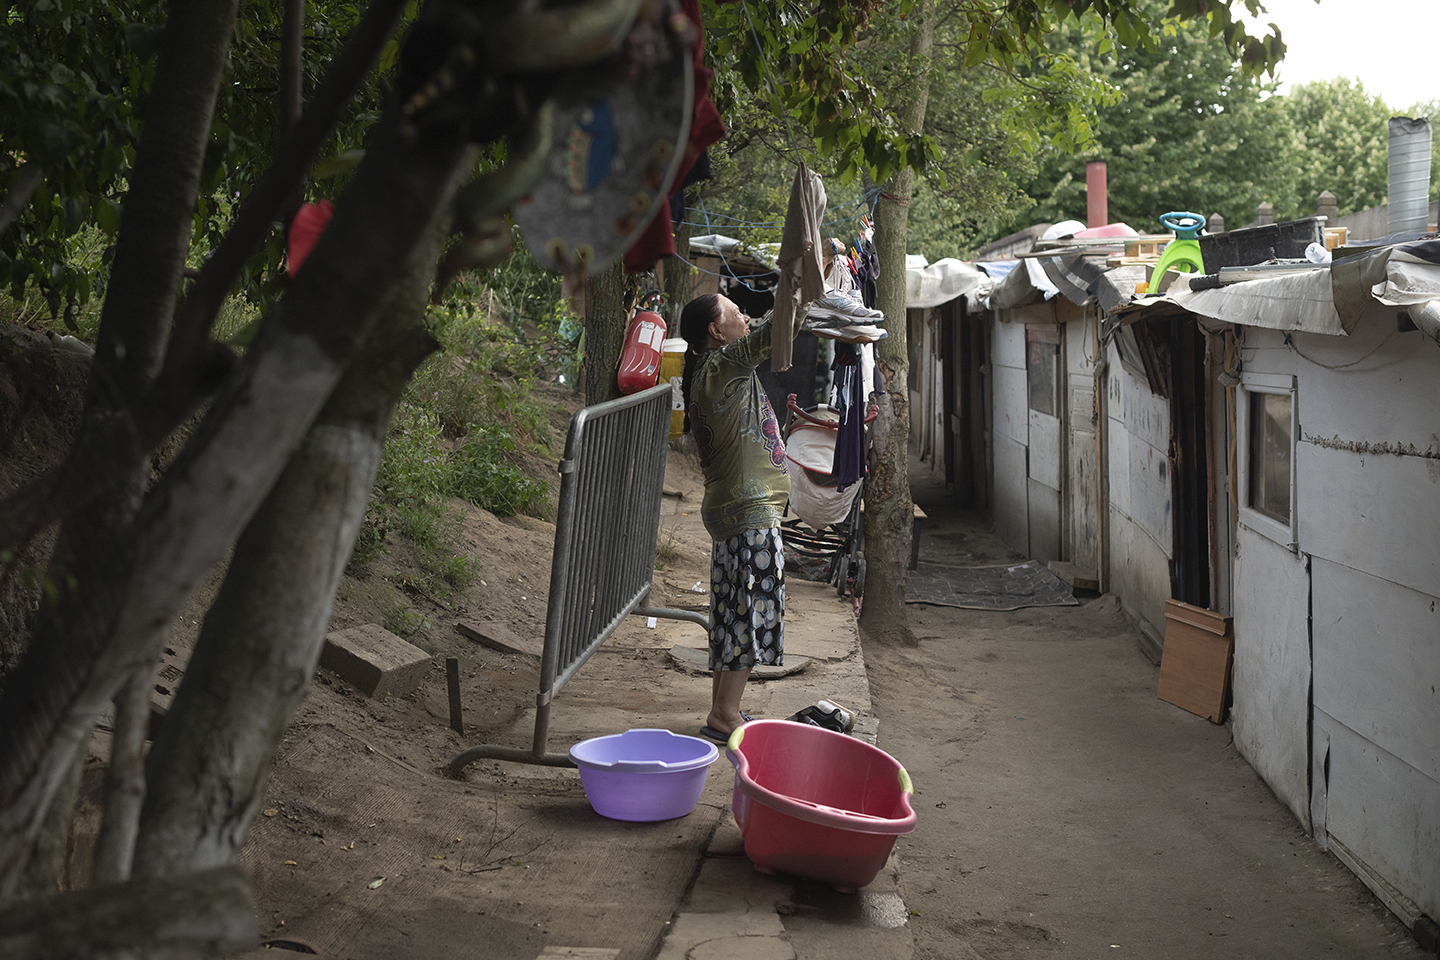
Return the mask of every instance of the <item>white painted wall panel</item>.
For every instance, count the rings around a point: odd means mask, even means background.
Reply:
[[[1118,396],[1113,388],[1111,395],[1112,408],[1117,411],[1127,430],[1152,446],[1164,451],[1168,449],[1170,441],[1170,428],[1168,404],[1166,400],[1152,393],[1144,378],[1136,376],[1118,362],[1111,369],[1111,380],[1119,380]]]
[[[1263,536],[1241,525],[1237,532],[1238,554],[1235,559],[1234,596],[1233,730],[1237,748],[1308,829],[1309,801],[1307,790],[1310,663],[1308,618],[1309,612],[1309,575],[1304,562]]]
[[[1110,591],[1120,597],[1126,609],[1143,618],[1163,637],[1165,616],[1165,601],[1172,596],[1169,559],[1149,535],[1129,518],[1113,510],[1110,519]]]
[[[1297,519],[1301,550],[1434,596],[1440,596],[1440,460],[1411,456],[1363,455],[1302,442],[1296,449]],[[1440,430],[1440,404],[1431,411]],[[1299,388],[1302,399],[1309,395],[1303,382]]]
[[[1300,419],[1306,436],[1352,442],[1411,446],[1420,451],[1430,450],[1440,454],[1440,426],[1436,415],[1440,408],[1440,352],[1419,332],[1397,333],[1392,311],[1384,319],[1364,317],[1348,339],[1302,334],[1294,335],[1295,346],[1318,364],[1302,363],[1298,367],[1304,404]],[[1378,347],[1372,355],[1353,365],[1335,371],[1327,368],[1351,363]]]
[[[1059,492],[1031,478],[1028,482],[1029,536],[1028,557],[1045,562],[1061,559],[1060,550],[1060,496]]]
[[[1028,410],[1029,477],[1057,491],[1061,487],[1060,422],[1058,418],[1033,410]]]
[[[1315,715],[1317,735],[1329,735],[1329,776],[1326,800],[1326,832],[1432,917],[1440,915],[1440,783],[1376,746],[1318,708]]]
[[[1435,691],[1440,682],[1440,618],[1436,598],[1313,556],[1312,560],[1314,693],[1316,707],[1433,780],[1440,782],[1440,698]]]
[[[1026,366],[1026,342],[1025,329],[1023,323],[1011,323],[1001,322],[992,325],[991,329],[994,335],[993,348],[994,363],[997,367],[1004,366],[1024,370]]]
[[[1158,449],[1133,434],[1129,436],[1128,453],[1128,465],[1129,505],[1131,517],[1145,529],[1167,556],[1173,556],[1172,478],[1168,460],[1163,449]],[[1112,486],[1120,482],[1120,478],[1112,477]]]
[[[1130,486],[1127,478],[1129,469],[1129,435],[1122,423],[1117,417],[1112,416],[1108,418],[1106,440],[1106,455],[1109,484],[1109,502],[1111,507],[1128,517],[1130,512],[1129,492]],[[1113,404],[1110,409],[1114,411]]]
[[[994,432],[1002,434],[1023,445],[1028,443],[1029,415],[1026,373],[1024,369],[996,366],[994,373]]]
[[[1244,370],[1252,373],[1275,374],[1296,376],[1315,369],[1314,365],[1303,361],[1285,342],[1285,332],[1276,330],[1250,327],[1243,330],[1243,345],[1240,352]],[[1358,357],[1358,353],[1350,359]]]
[[[1065,495],[1068,499],[1068,516],[1070,529],[1068,535],[1069,559],[1083,570],[1097,571],[1097,486],[1098,482],[1096,441],[1093,432],[1089,431],[1087,418],[1085,430],[1072,428],[1067,444],[1068,458]]]
[[[1093,320],[1088,318],[1082,321],[1075,321],[1064,324],[1062,328],[1066,346],[1065,354],[1067,370],[1072,378],[1092,379],[1095,367],[1094,358],[1095,347],[1092,340]]]
[[[1006,544],[1022,554],[1028,552],[1029,544],[1026,447],[997,431],[994,436],[994,497],[993,516],[996,532]]]

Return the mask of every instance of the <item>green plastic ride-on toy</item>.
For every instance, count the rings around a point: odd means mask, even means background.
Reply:
[[[1197,238],[1206,225],[1205,217],[1191,212],[1169,212],[1160,216],[1159,220],[1163,226],[1176,234],[1176,239],[1168,244],[1152,273],[1146,294],[1153,295],[1159,293],[1159,285],[1167,270],[1173,267],[1182,272],[1204,273],[1201,249]]]

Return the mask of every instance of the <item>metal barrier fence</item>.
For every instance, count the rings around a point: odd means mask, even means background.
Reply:
[[[572,766],[568,753],[546,753],[551,702],[564,685],[630,614],[689,621],[709,629],[708,616],[690,611],[646,606],[651,589],[669,432],[672,388],[666,383],[636,394],[581,409],[573,417],[560,466],[561,483],[533,743],[531,751],[489,744],[470,747],[451,760],[447,771],[454,777],[468,764],[479,759],[498,759],[553,766]]]

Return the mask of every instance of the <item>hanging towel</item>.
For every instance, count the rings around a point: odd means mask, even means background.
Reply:
[[[838,493],[865,477],[867,471],[866,454],[864,447],[864,424],[867,398],[860,382],[861,367],[855,344],[837,341],[834,367],[836,374],[836,399],[835,408],[840,417],[832,470]]]
[[[787,370],[791,366],[792,344],[809,303],[822,297],[825,291],[822,263],[822,239],[820,225],[826,206],[826,194],[821,179],[802,162],[798,165],[792,187],[778,258],[779,277],[775,290],[775,302],[771,330],[772,342],[771,365],[775,372]]]

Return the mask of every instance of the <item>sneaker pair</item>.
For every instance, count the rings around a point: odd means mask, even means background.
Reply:
[[[854,713],[827,700],[820,700],[816,704],[806,707],[786,719],[790,721],[823,728],[844,734],[850,733],[854,726],[855,720]]]
[[[875,343],[888,337],[888,332],[874,325],[859,323],[849,323],[839,326],[804,325],[802,329],[827,338],[855,343]]]
[[[875,323],[883,323],[885,319],[883,312],[865,306],[863,302],[836,290],[830,290],[817,300],[812,302],[808,311],[808,316],[815,319],[836,318],[850,322]]]

